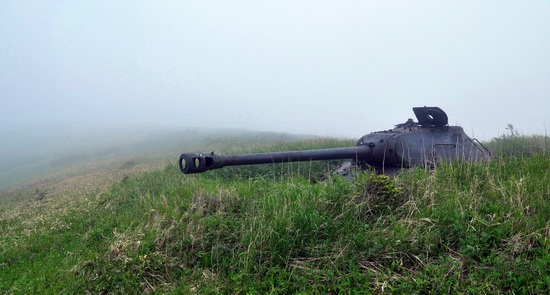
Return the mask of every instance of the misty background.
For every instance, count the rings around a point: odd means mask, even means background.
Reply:
[[[62,147],[62,156],[83,148],[107,149],[130,142],[135,143],[160,133],[184,137],[185,131],[200,128],[225,128],[355,138],[374,131],[388,129],[414,116],[411,108],[417,106],[439,106],[448,113],[450,125],[461,125],[469,135],[486,141],[503,133],[509,122],[523,134],[546,134],[550,118],[550,1],[530,1],[39,1],[3,0],[0,12],[0,164],[6,174],[8,165],[47,156]]]

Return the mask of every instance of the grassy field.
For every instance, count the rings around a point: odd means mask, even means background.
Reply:
[[[488,143],[495,153],[495,161],[483,164],[457,163],[441,166],[435,170],[409,169],[393,178],[368,172],[357,175],[353,184],[335,176],[325,182],[311,183],[311,178],[322,174],[330,163],[296,163],[223,170],[200,175],[181,175],[174,163],[141,165],[139,161],[125,160],[101,171],[90,168],[88,172],[47,183],[49,196],[39,201],[32,197],[35,186],[10,192],[0,200],[0,291],[6,293],[173,293],[178,294],[241,293],[308,293],[489,293],[548,294],[550,289],[550,158],[546,149],[548,138],[526,137],[512,132]],[[353,145],[353,140],[315,139],[285,144],[255,145],[253,140],[242,150],[232,148],[240,144],[212,137],[208,144],[226,145],[226,152],[321,148]]]

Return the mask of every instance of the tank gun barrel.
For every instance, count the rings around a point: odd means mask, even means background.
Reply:
[[[263,164],[308,161],[327,160],[350,159],[360,160],[366,158],[369,151],[368,146],[355,146],[357,147],[324,149],[296,151],[292,151],[265,153],[258,153],[234,155],[223,155],[211,153],[201,153],[197,152],[191,153],[182,153],[179,159],[179,169],[185,174],[199,173],[228,166]]]

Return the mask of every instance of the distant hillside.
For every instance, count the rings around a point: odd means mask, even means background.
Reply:
[[[197,130],[187,129],[183,130],[169,129],[110,130],[104,129],[83,130],[73,129],[60,132],[58,128],[48,128],[27,130],[21,134],[14,132],[0,136],[6,140],[0,147],[0,191],[19,185],[45,178],[50,178],[61,171],[78,166],[85,166],[91,163],[99,165],[119,161],[126,161],[132,158],[136,161],[169,160],[176,159],[181,152],[200,149],[215,150],[226,149],[234,145],[266,145],[285,142],[290,142],[313,137],[305,135],[296,135],[268,132],[258,132],[242,130],[219,130],[211,129]]]

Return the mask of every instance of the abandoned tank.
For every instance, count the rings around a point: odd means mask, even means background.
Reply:
[[[335,170],[336,173],[345,174],[350,167],[359,167],[363,169],[374,169],[382,173],[393,173],[401,169],[418,166],[434,168],[441,163],[456,161],[478,162],[491,160],[491,153],[477,139],[469,137],[460,126],[448,126],[448,115],[438,107],[414,107],[413,111],[418,121],[409,118],[405,123],[398,124],[390,130],[372,132],[359,138],[355,147],[294,151],[229,155],[223,155],[213,153],[192,152],[180,154],[178,165],[183,174],[200,173],[229,166],[233,166],[304,161],[334,160],[349,159],[341,168]]]

